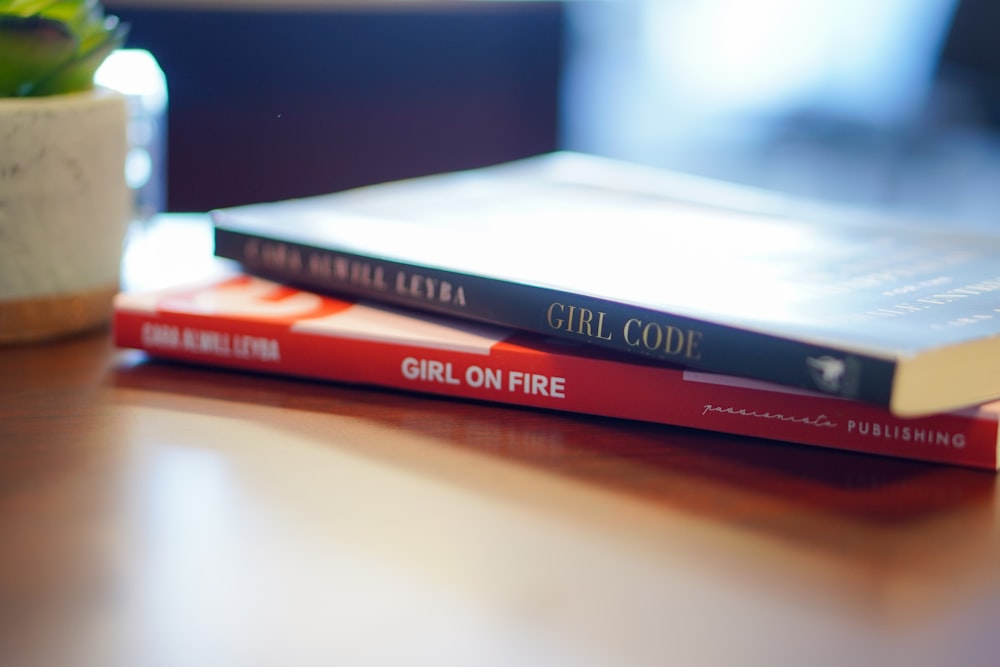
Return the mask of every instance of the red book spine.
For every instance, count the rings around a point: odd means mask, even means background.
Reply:
[[[343,301],[299,291],[257,279],[242,277],[217,285],[157,295],[120,295],[116,303],[115,340],[119,346],[144,350],[155,356],[216,366],[374,386],[717,431],[796,443],[997,470],[999,403],[953,413],[910,419],[897,418],[885,408],[751,381],[640,362],[530,335]]]

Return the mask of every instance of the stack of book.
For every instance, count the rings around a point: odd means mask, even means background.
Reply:
[[[697,428],[804,444],[997,470],[1000,400],[1000,238],[796,202],[759,192],[585,155],[561,152],[485,168],[389,183],[323,196],[229,208],[212,212],[216,256],[238,261],[243,273],[212,284],[118,295],[114,331],[118,345],[146,350],[154,356],[235,368]]]

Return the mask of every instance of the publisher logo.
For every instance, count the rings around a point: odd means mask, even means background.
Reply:
[[[848,365],[846,360],[828,355],[806,358],[810,375],[816,387],[828,393],[845,394],[847,377]]]

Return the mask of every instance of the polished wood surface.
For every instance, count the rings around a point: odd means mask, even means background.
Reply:
[[[46,345],[0,348],[0,665],[202,666],[285,665],[993,665],[1000,659],[1000,532],[995,474],[641,424],[481,404],[365,388],[241,374],[151,361],[138,352],[114,349],[107,330]]]

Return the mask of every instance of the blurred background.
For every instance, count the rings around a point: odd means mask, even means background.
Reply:
[[[993,0],[638,0],[622,2],[575,3],[568,8],[569,51],[564,86],[562,144],[579,150],[615,156],[824,200],[889,209],[911,216],[989,224],[1000,210],[1000,144],[996,133],[1000,112],[1000,5]]]
[[[1000,6],[988,0],[587,0],[556,2],[480,0],[424,1],[250,0],[117,0],[105,4],[133,26],[130,47],[150,50],[166,75],[169,89],[166,208],[183,211],[327,192],[385,180],[489,164],[561,148],[606,155],[824,200],[889,210],[920,219],[988,226],[1000,209],[997,182],[1000,175],[1000,41]]]

